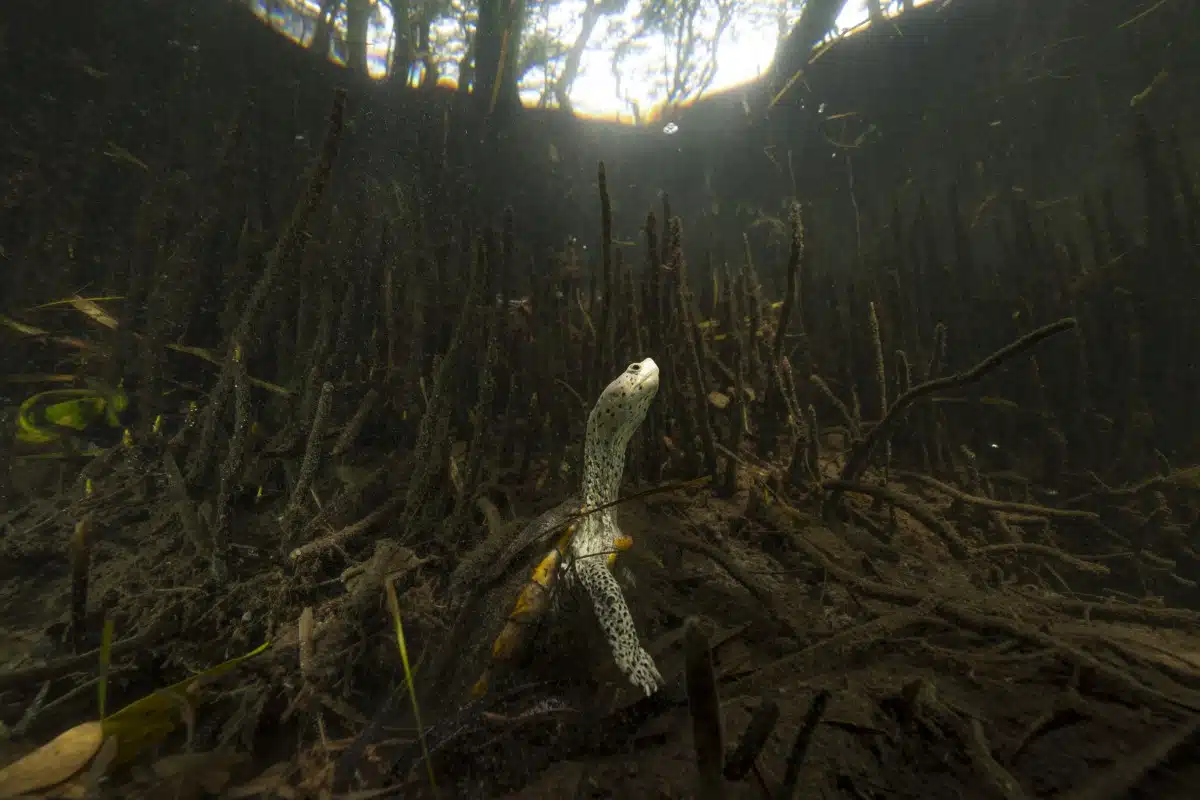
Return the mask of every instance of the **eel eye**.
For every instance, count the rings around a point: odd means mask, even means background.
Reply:
[[[636,373],[640,371],[640,363],[633,363],[628,367],[628,371],[632,373]]]

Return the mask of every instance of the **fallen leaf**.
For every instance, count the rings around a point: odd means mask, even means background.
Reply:
[[[724,409],[729,405],[730,399],[728,396],[720,392],[715,391],[711,391],[708,396],[710,404],[719,409]]]
[[[97,323],[112,330],[116,330],[119,324],[117,320],[100,306],[92,299],[75,296],[70,299],[70,304],[77,310],[84,314]]]
[[[4,800],[51,787],[63,782],[84,768],[99,750],[104,740],[102,722],[92,721],[77,726],[61,734],[51,741],[0,771],[0,800]]]

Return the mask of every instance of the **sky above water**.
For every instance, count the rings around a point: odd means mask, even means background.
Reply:
[[[577,114],[633,121],[630,101],[635,101],[644,115],[664,100],[668,47],[661,37],[650,36],[622,62],[619,72],[614,74],[612,59],[621,24],[631,28],[640,3],[631,2],[623,15],[602,18],[593,35],[570,96]],[[716,76],[708,94],[749,82],[765,72],[773,59],[778,35],[778,22],[773,12],[756,16],[745,14],[738,16],[720,41]],[[535,11],[529,21],[534,30],[547,30],[566,43],[573,41],[579,30],[584,0],[563,0],[544,15]],[[370,70],[379,77],[385,74],[392,37],[391,7],[379,3],[372,21],[369,45]],[[850,0],[837,21],[838,31],[844,33],[863,25],[867,19],[866,0]],[[305,27],[293,18],[275,17],[271,24],[294,39],[305,39]],[[538,70],[529,75],[523,96],[528,104],[536,104],[540,94]],[[317,0],[293,0],[293,4],[311,17],[319,11]],[[452,64],[443,67],[442,75],[454,79],[456,70]],[[439,32],[448,39],[455,35],[449,22]],[[462,53],[452,46],[447,53],[457,58]],[[935,0],[916,0],[918,6]],[[266,16],[260,0],[260,16]],[[703,22],[699,30],[708,33]],[[796,20],[794,12],[787,21]]]
[[[708,93],[736,86],[755,79],[766,72],[774,57],[777,35],[777,21],[773,18],[756,18],[747,16],[734,21],[719,44],[716,78]],[[617,81],[611,70],[612,46],[604,46],[606,34],[613,24],[606,20],[593,36],[593,45],[585,56],[571,96],[577,112],[606,117],[620,112],[628,116],[629,110],[617,92]],[[661,81],[666,45],[651,38],[644,50],[630,57],[622,71],[622,89],[632,94],[644,111],[661,101],[664,93]],[[849,0],[837,21],[838,32],[846,32],[867,22],[866,0]],[[631,18],[637,11],[632,2],[626,17]],[[917,6],[932,0],[917,0]],[[788,19],[793,23],[796,17],[793,13]]]

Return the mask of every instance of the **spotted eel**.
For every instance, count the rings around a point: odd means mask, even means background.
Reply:
[[[611,647],[617,666],[626,677],[649,696],[661,686],[663,680],[651,657],[641,646],[635,625],[618,583],[610,571],[607,556],[616,550],[618,537],[623,538],[610,507],[585,515],[578,520],[564,564],[568,581],[579,581],[589,597],[601,628]],[[642,422],[659,386],[659,369],[651,358],[632,364],[605,389],[589,416],[585,442],[582,494],[585,509],[593,509],[616,500],[624,468],[627,445],[632,435]]]

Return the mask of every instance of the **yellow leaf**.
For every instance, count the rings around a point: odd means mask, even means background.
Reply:
[[[708,397],[710,404],[719,409],[724,409],[729,405],[730,399],[728,396],[720,392],[713,391],[709,393]]]
[[[105,718],[103,722],[105,734],[117,737],[119,746],[116,764],[125,763],[147,747],[159,743],[177,727],[177,717],[187,713],[201,687],[230,671],[246,660],[264,651],[270,646],[269,642],[246,654],[222,663],[135,701]]]
[[[96,303],[93,299],[75,296],[70,299],[71,306],[102,326],[114,330],[118,327],[118,321]]]
[[[48,331],[40,328],[17,321],[6,316],[0,315],[0,325],[3,325],[18,333],[25,335],[38,336],[43,336],[48,335]]]
[[[53,740],[0,771],[0,800],[12,798],[51,787],[63,782],[84,768],[99,750],[103,742],[103,727],[100,721],[91,721],[77,726],[61,734]]]

